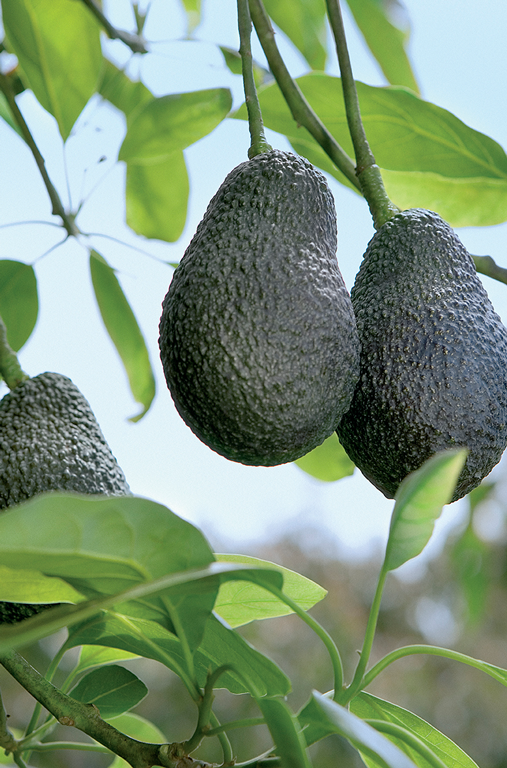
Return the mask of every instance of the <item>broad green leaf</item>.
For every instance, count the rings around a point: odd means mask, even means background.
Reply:
[[[265,0],[264,5],[269,15],[274,22],[287,36],[291,40],[314,70],[324,70],[326,61],[326,9],[324,0],[308,0],[296,3],[291,0]]]
[[[120,150],[119,159],[127,162],[146,163],[150,164],[166,160],[172,153],[182,150],[208,134],[226,117],[231,107],[232,101],[229,89],[219,88],[180,94],[172,94],[151,100],[141,109],[136,112],[129,123],[126,136]]]
[[[123,660],[128,660],[139,657],[137,655],[124,651],[98,646],[86,645],[81,648],[79,656],[79,660],[77,665],[73,672],[76,675],[86,670],[99,666],[112,663]]]
[[[129,227],[137,233],[145,237],[174,242],[181,236],[186,220],[189,191],[189,181],[183,151],[178,150],[162,160],[152,164],[129,162],[127,166],[126,195],[126,221]]]
[[[155,394],[155,382],[145,342],[134,314],[123,291],[114,271],[99,253],[93,250],[90,253],[90,270],[97,303],[105,326],[126,370],[132,394],[135,400],[142,405],[142,411],[129,420],[138,421],[148,411]]]
[[[111,718],[107,721],[119,731],[139,741],[148,743],[163,744],[167,742],[167,738],[154,724],[138,715],[130,712],[115,718]],[[117,755],[114,760],[109,766],[109,768],[130,768],[131,765]]]
[[[32,89],[40,104],[55,117],[64,141],[68,137],[76,120],[96,88],[102,65],[102,57],[99,26],[93,16],[82,3],[65,0],[52,0],[46,3],[39,0],[2,0],[3,21],[9,49],[17,56],[25,84]]]
[[[353,474],[355,467],[354,463],[350,460],[344,449],[340,443],[337,434],[333,432],[322,444],[294,462],[295,464],[304,471],[317,479],[327,482],[332,482]]]
[[[146,697],[148,690],[145,684],[133,673],[122,666],[110,665],[93,670],[84,676],[70,692],[70,696],[75,700],[85,703],[94,704],[98,709],[102,718],[112,718],[130,710]]]
[[[17,261],[2,259],[0,263],[0,314],[6,327],[8,341],[13,350],[17,352],[26,342],[34,329],[38,314],[38,294],[36,277],[32,266]]]
[[[194,654],[194,664],[199,685],[204,688],[209,672],[227,664],[233,666],[218,679],[217,688],[226,688],[234,694],[244,693],[249,690],[256,691],[259,696],[286,695],[290,689],[290,682],[284,674],[274,663],[254,649],[238,634],[212,616],[206,625],[202,643]],[[134,654],[159,661],[177,674],[182,670],[187,672],[185,656],[178,638],[159,624],[141,619],[111,614],[93,619],[73,628],[70,632],[66,647],[88,644],[119,648]]]
[[[60,577],[88,598],[107,597],[105,608],[122,602],[118,592],[144,587],[139,593],[129,594],[123,610],[159,621],[172,628],[171,615],[177,614],[192,648],[199,643],[218,590],[218,582],[209,579],[195,589],[173,589],[187,580],[180,572],[206,567],[215,560],[206,541],[198,530],[163,506],[143,498],[129,497],[90,497],[55,493],[41,495],[2,513],[0,517],[0,564],[13,568],[38,570],[47,575]],[[67,607],[69,621],[81,610],[88,610],[86,605]],[[65,609],[51,609],[56,617],[65,616]],[[151,582],[165,576],[169,580],[161,586]],[[51,614],[45,619],[42,614],[36,628],[51,620]],[[153,593],[155,589],[160,593],[164,587],[169,591],[159,595]]]
[[[407,29],[402,29],[392,23],[389,17],[390,3],[383,0],[346,0],[360,30],[363,35],[368,46],[381,68],[388,82],[393,85],[406,86],[417,93],[419,90],[406,50],[409,34]]]
[[[467,449],[453,449],[436,454],[425,462],[419,469],[406,477],[399,487],[395,497],[395,505],[392,516],[383,570],[387,572],[395,569],[422,552],[432,535],[436,519],[440,516],[443,506],[450,501],[467,455]]]
[[[249,582],[226,581],[221,584],[215,604],[215,611],[233,627],[241,626],[252,621],[291,614],[293,610],[275,596],[256,584]],[[218,562],[236,563],[258,567],[264,567],[280,571],[283,575],[283,592],[295,601],[306,611],[325,597],[327,591],[314,582],[295,572],[267,561],[242,555],[214,554]]]
[[[0,600],[9,602],[32,603],[52,603],[67,602],[74,603],[84,600],[83,596],[66,582],[58,578],[48,577],[37,571],[12,568],[0,565]]]
[[[282,768],[312,768],[306,750],[306,743],[299,722],[284,700],[272,698],[258,700],[258,704],[276,746],[276,754],[279,756]]]
[[[132,81],[125,73],[108,60],[104,59],[104,65],[98,91],[102,97],[108,101],[125,114],[128,119],[135,111],[142,108],[147,102],[151,101],[154,97],[150,90],[140,81]]]
[[[430,724],[411,712],[398,706],[367,693],[363,692],[351,701],[350,709],[352,713],[365,720],[379,720],[395,724],[404,728],[417,738],[441,760],[449,768],[477,768],[476,763],[452,741]],[[421,753],[399,738],[386,733],[386,737],[407,754],[419,768],[433,768],[432,764],[423,758]]]
[[[350,711],[319,693],[314,692],[312,706],[305,707],[306,722],[311,723],[315,721],[330,733],[335,733],[344,737],[366,757],[371,758],[383,768],[417,768],[416,764],[400,749],[389,740]]]
[[[454,227],[494,225],[507,220],[507,156],[499,143],[466,125],[450,112],[419,98],[416,94],[401,87],[375,87],[356,82],[365,130],[385,182],[389,197],[401,208],[421,207],[435,210]],[[264,122],[267,127],[286,135],[297,151],[317,166],[330,173],[344,184],[344,178],[317,143],[302,128],[298,128],[277,86],[267,84],[259,93]],[[312,73],[296,80],[303,93],[313,108],[346,152],[353,157],[353,149],[347,125],[340,79],[320,73]],[[247,119],[244,105],[232,116]]]

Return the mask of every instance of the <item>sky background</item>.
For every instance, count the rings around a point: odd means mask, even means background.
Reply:
[[[309,526],[319,527],[343,557],[366,558],[386,539],[393,505],[356,471],[352,477],[328,485],[314,480],[293,465],[270,468],[248,467],[223,459],[200,442],[178,417],[165,383],[158,355],[158,325],[162,303],[172,272],[164,262],[180,260],[210,199],[229,171],[245,159],[249,144],[247,123],[227,119],[214,132],[185,151],[191,186],[188,220],[182,237],[175,245],[136,237],[125,225],[124,196],[125,166],[115,160],[125,132],[124,117],[99,99],[91,100],[64,149],[53,118],[40,108],[29,91],[18,100],[62,198],[73,205],[86,198],[78,223],[83,231],[107,234],[121,242],[96,236],[88,240],[114,266],[144,334],[157,381],[157,396],[148,414],[135,425],[127,420],[137,412],[122,365],[103,327],[90,283],[87,250],[73,239],[44,256],[63,236],[62,229],[28,222],[52,219],[47,194],[28,149],[14,132],[0,122],[0,154],[3,177],[0,192],[0,225],[24,223],[1,228],[0,257],[34,263],[38,280],[40,309],[36,330],[18,356],[25,371],[33,376],[49,369],[69,376],[89,400],[103,431],[135,494],[152,498],[203,529],[212,542],[230,551],[250,552],[264,539]],[[502,0],[483,0],[480,6],[467,0],[405,0],[412,31],[409,52],[423,97],[453,112],[466,123],[507,147],[507,55],[505,43],[507,6]],[[129,61],[129,74],[140,77],[156,95],[215,87],[231,87],[236,107],[243,101],[242,81],[227,70],[216,43],[238,49],[234,0],[203,0],[203,21],[194,34],[195,42],[184,41],[186,20],[177,1],[154,0],[145,29],[146,38],[154,41],[151,55]],[[349,291],[373,229],[366,202],[330,178],[338,215],[338,261]],[[471,253],[489,254],[500,264],[507,267],[507,223],[493,227],[459,229],[459,234]],[[344,8],[352,66],[357,79],[376,86],[386,83]],[[431,552],[439,551],[444,533],[463,518],[465,501],[446,507]],[[112,22],[127,29],[131,24],[128,0],[104,0],[104,10]],[[484,277],[484,283],[499,314],[507,322],[507,287]],[[279,33],[277,40],[294,77],[308,71],[304,62]],[[485,536],[506,535],[493,508],[484,524]],[[120,42],[107,42],[107,51],[121,65],[132,57]],[[285,138],[268,131],[268,141],[277,148],[289,149]],[[334,54],[327,65],[330,73],[339,74]],[[254,36],[254,57],[265,62]]]

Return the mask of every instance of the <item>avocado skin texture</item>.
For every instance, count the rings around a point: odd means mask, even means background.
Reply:
[[[337,429],[341,444],[365,476],[389,498],[393,498],[401,481],[434,453],[452,447],[468,447],[469,454],[452,499],[457,500],[476,487],[499,461],[507,443],[507,331],[496,313],[476,272],[472,258],[450,226],[435,213],[420,209],[411,209],[398,214],[383,225],[370,241],[351,293],[362,348],[360,378],[350,409]]]
[[[351,302],[336,260],[337,239],[334,200],[325,179],[306,159],[275,149],[238,165],[226,178],[211,202],[173,277],[164,301],[160,327],[160,354],[168,386],[180,416],[203,442],[226,458],[249,465],[277,465],[297,459],[324,441],[334,430],[349,405],[359,372],[359,344]]]
[[[0,510],[11,507],[44,492],[52,491],[73,492],[85,494],[128,495],[130,490],[123,473],[112,454],[92,411],[89,404],[71,380],[57,373],[46,372],[23,382],[0,401]],[[40,604],[36,605],[0,602],[0,623],[14,623],[52,606]]]

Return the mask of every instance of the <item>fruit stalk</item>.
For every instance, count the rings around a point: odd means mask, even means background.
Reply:
[[[261,154],[272,150],[265,137],[261,111],[256,89],[254,77],[251,47],[251,30],[252,24],[247,0],[238,0],[237,4],[238,16],[238,25],[240,40],[240,52],[242,63],[242,72],[249,127],[251,140],[251,144],[248,154],[249,159]]]
[[[16,355],[10,346],[7,339],[7,333],[5,324],[0,316],[0,373],[10,390],[12,390],[24,381],[29,378],[27,374],[23,372]]]
[[[274,32],[261,0],[249,0],[251,18],[271,71],[287,103],[294,119],[299,126],[303,126],[323,149],[337,167],[357,190],[361,191],[361,187],[356,175],[354,164],[351,159],[334,138],[310,106],[297,84],[292,78],[278,50],[274,36]]]
[[[356,172],[361,188],[362,193],[368,203],[373,219],[375,228],[379,229],[385,222],[399,211],[389,198],[386,192],[379,168],[368,142],[362,121],[358,97],[350,61],[339,0],[326,0],[328,15],[336,46],[341,76],[347,120],[356,158]]]

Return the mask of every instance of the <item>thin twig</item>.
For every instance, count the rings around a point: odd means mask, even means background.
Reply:
[[[14,92],[10,84],[9,78],[0,72],[0,89],[4,94],[6,98],[13,116],[22,133],[24,138],[32,153],[49,195],[52,205],[52,213],[62,218],[63,226],[69,236],[77,236],[79,232],[72,215],[67,213],[55,187],[52,183],[47,172],[44,159],[39,150],[24,118],[16,102]]]
[[[329,19],[335,41],[340,68],[347,120],[356,158],[356,172],[364,196],[370,208],[375,226],[377,229],[400,210],[390,200],[385,189],[381,175],[370,147],[363,126],[356,86],[352,71],[340,7],[339,0],[326,0]]]
[[[95,0],[82,0],[83,3],[97,19],[103,27],[109,38],[119,40],[129,47],[133,53],[149,53],[142,36],[115,28],[104,15],[101,9],[95,2]]]
[[[485,275],[502,283],[507,284],[507,269],[499,266],[496,263],[491,256],[483,256],[471,255],[475,264],[477,272]]]
[[[335,165],[355,188],[361,191],[361,186],[356,176],[354,163],[328,130],[313,110],[296,83],[292,78],[278,50],[274,35],[274,31],[264,8],[261,0],[250,0],[250,12],[258,37],[267,59],[271,70],[297,124],[304,127],[323,149]]]
[[[9,345],[7,338],[7,330],[2,318],[0,316],[0,373],[10,390],[14,389],[21,383],[29,378],[27,374],[22,370],[16,354]]]

